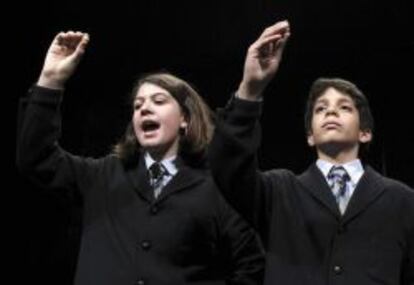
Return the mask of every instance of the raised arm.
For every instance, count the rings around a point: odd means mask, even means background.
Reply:
[[[77,67],[84,52],[89,39],[87,34],[79,32],[67,32],[56,35],[48,50],[41,73],[36,85],[31,88],[26,96],[21,99],[19,108],[16,155],[16,163],[21,172],[43,187],[56,189],[69,188],[75,188],[79,189],[78,184],[80,175],[84,178],[89,159],[75,156],[63,150],[58,143],[61,131],[61,119],[60,104],[62,100],[64,86]]]
[[[266,28],[259,38],[249,47],[245,61],[243,78],[236,94],[225,108],[218,113],[214,136],[209,149],[209,157],[211,170],[218,186],[229,202],[250,222],[258,229],[264,241],[266,240],[268,225],[267,221],[272,208],[272,201],[274,193],[272,183],[266,174],[261,173],[258,169],[256,158],[256,153],[261,141],[261,132],[259,122],[261,111],[261,105],[260,98],[265,88],[276,72],[279,66],[285,44],[290,34],[288,22],[283,21]]]

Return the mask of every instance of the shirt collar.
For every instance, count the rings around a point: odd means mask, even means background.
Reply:
[[[360,160],[356,159],[341,165],[339,164],[335,166],[343,166],[347,172],[350,177],[351,181],[354,185],[356,185],[362,176],[364,172],[363,166]],[[335,164],[332,163],[321,159],[316,160],[316,164],[323,174],[326,179],[330,170]]]
[[[159,162],[166,168],[166,169],[168,172],[168,174],[174,176],[178,171],[178,169],[174,162],[176,158],[176,156],[171,156],[173,157],[170,157]],[[156,162],[147,151],[144,155],[144,158],[147,169],[148,169]]]

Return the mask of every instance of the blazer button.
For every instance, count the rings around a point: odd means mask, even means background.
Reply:
[[[157,214],[159,210],[157,206],[153,205],[155,206],[151,206],[150,209],[151,214],[155,215],[156,214]]]
[[[346,227],[343,225],[339,225],[339,226],[337,230],[338,234],[342,234],[346,232]]]
[[[138,285],[145,285],[145,281],[142,279],[138,279],[140,280],[137,280],[135,284]]]
[[[340,274],[343,272],[343,268],[341,266],[337,265],[336,264],[333,268],[334,273],[339,275]]]
[[[141,248],[144,250],[149,250],[151,247],[151,242],[147,240],[145,240],[141,242]]]

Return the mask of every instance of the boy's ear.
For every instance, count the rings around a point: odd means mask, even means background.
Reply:
[[[371,141],[372,139],[372,134],[371,130],[360,130],[359,135],[359,142],[362,143],[367,143]]]
[[[309,131],[307,138],[308,145],[312,147],[315,145],[314,140],[313,134],[310,132]]]

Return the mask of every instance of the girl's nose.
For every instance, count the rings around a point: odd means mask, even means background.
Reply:
[[[150,101],[149,103],[147,99],[146,101],[143,102],[140,108],[141,113],[146,113],[151,112],[151,106]]]

